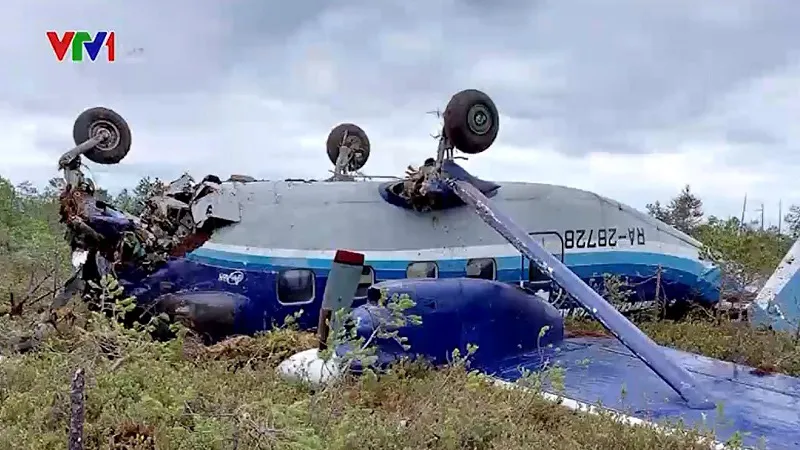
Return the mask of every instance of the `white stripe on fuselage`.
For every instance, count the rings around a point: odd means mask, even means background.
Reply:
[[[520,253],[510,244],[477,246],[433,248],[408,250],[374,250],[350,249],[364,254],[366,259],[372,261],[379,261],[383,260],[392,261],[415,261],[484,258],[518,257]],[[266,248],[226,244],[215,242],[206,242],[202,247],[206,249],[257,256],[284,258],[333,259],[337,249],[323,250]],[[698,255],[696,249],[687,246],[657,242],[638,246],[623,246],[594,248],[568,249],[565,253],[626,252],[649,252],[684,258],[696,259]]]

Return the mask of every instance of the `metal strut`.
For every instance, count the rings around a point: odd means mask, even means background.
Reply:
[[[494,207],[480,191],[466,181],[449,178],[445,182],[465,203],[473,207],[482,220],[500,234],[518,250],[536,264],[545,273],[566,290],[597,320],[682,397],[691,409],[714,409],[715,405],[688,371],[677,365],[665,355],[653,341],[576,275],[540,245],[506,215]]]

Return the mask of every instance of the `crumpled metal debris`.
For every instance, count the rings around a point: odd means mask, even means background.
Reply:
[[[75,183],[67,183],[60,196],[60,210],[61,220],[67,227],[67,238],[73,251],[78,250],[94,250],[116,269],[122,267],[136,268],[152,271],[171,256],[179,256],[198,247],[210,237],[210,233],[214,227],[238,220],[238,216],[229,212],[235,206],[219,207],[223,214],[215,214],[213,204],[203,200],[222,191],[220,179],[213,175],[207,176],[198,184],[190,175],[186,174],[158,190],[144,201],[144,209],[138,217],[117,210],[110,205],[95,198],[95,190],[93,184],[79,176],[75,177]],[[228,193],[225,199],[229,201],[232,194]],[[234,208],[238,213],[238,201]]]
[[[236,174],[232,174],[227,181],[237,182],[241,182],[245,183],[250,182],[255,182],[256,180],[254,177],[246,175]]]
[[[422,211],[426,211],[431,209],[435,198],[431,195],[429,188],[434,181],[440,178],[440,173],[433,158],[428,158],[423,165],[418,168],[409,165],[406,171],[406,177],[403,183],[403,188],[400,194],[405,199],[417,210]]]

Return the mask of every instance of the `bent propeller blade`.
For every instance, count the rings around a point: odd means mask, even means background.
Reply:
[[[319,350],[327,349],[327,341],[331,329],[335,332],[341,324],[335,322],[335,311],[348,309],[352,306],[364,265],[365,258],[364,254],[345,250],[337,250],[328,277],[323,296],[319,319],[318,328]]]
[[[468,182],[449,177],[447,184],[464,202],[471,206],[482,220],[500,234],[519,251],[538,265],[540,269],[566,290],[596,319],[681,396],[692,409],[712,409],[716,406],[688,372],[665,356],[653,341],[596,292],[515,224],[512,219],[491,204],[490,200]]]

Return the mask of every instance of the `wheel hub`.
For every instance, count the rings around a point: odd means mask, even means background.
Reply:
[[[111,150],[119,144],[120,140],[120,133],[117,127],[109,121],[100,119],[91,124],[89,132],[89,137],[97,137],[105,134],[105,138],[95,146],[98,150],[105,151]]]
[[[350,135],[345,140],[345,144],[349,146],[352,151],[351,155],[350,168],[356,167],[359,165],[363,165],[365,153],[364,153],[362,145],[363,143],[361,139],[357,136]]]
[[[488,108],[482,104],[473,105],[468,111],[467,116],[467,125],[472,132],[478,135],[483,135],[489,132],[492,126],[492,116]]]
[[[347,144],[351,149],[356,150],[360,150],[362,145],[362,143],[361,139],[357,136],[353,136],[351,135],[346,138],[344,142],[346,146]]]

